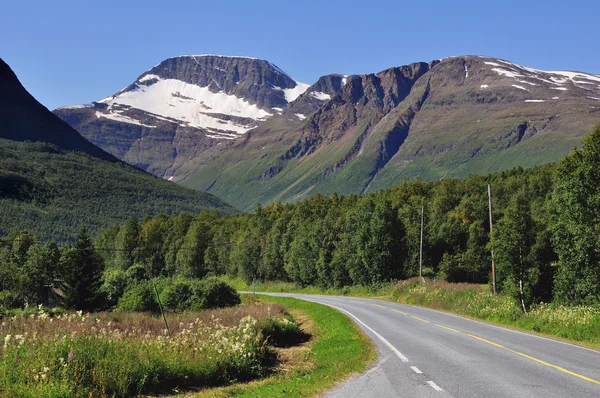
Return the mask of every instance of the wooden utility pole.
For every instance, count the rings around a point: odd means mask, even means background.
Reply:
[[[419,276],[422,280],[423,279],[422,274],[422,261],[423,241],[423,234],[424,214],[424,205],[422,205],[421,224],[421,230],[420,249],[420,263]]]
[[[490,234],[490,239],[492,239],[493,228],[492,207],[491,190],[491,186],[492,185],[488,184],[488,192],[489,212]],[[493,243],[491,246],[491,253],[492,275],[492,279],[493,295],[496,295],[496,281],[495,268],[493,248]]]

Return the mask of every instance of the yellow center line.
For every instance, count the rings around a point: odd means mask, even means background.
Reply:
[[[390,309],[393,311],[399,313],[403,315],[408,315],[407,313],[394,309]]]
[[[430,323],[430,321],[414,316],[411,317],[418,320],[419,320],[426,323]]]
[[[437,326],[457,333],[463,333],[457,330],[443,325],[438,324],[434,324]]]
[[[357,303],[362,304],[362,302],[354,300],[347,300],[354,303]]]
[[[435,324],[436,326],[458,333],[462,334],[486,343],[496,347],[507,351],[531,360],[554,369],[558,370],[562,372],[589,382],[600,385],[600,381],[596,380],[561,367],[544,361],[529,355],[506,347],[500,344],[494,342],[472,334],[467,333],[439,324]]]
[[[370,305],[382,308],[387,308],[387,307],[380,305],[376,304],[372,304]]]
[[[512,351],[504,346],[499,344],[485,339],[471,334],[465,334],[468,336],[476,339],[491,345],[510,351]]]

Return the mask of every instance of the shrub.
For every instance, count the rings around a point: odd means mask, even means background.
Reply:
[[[193,290],[189,282],[182,280],[175,280],[167,284],[162,290],[160,294],[160,299],[164,308],[173,311],[184,311],[194,304]]]
[[[283,317],[270,317],[260,322],[259,327],[262,331],[263,335],[271,345],[278,347],[289,347],[305,341],[307,337],[300,329],[298,325],[290,315],[287,314]]]
[[[156,312],[160,311],[157,303],[153,283],[147,281],[138,284],[126,291],[119,301],[118,306],[118,311]]]
[[[150,279],[150,273],[147,267],[141,264],[135,264],[127,269],[126,273],[128,280],[132,283],[138,283]]]
[[[111,307],[117,304],[119,300],[123,295],[127,287],[128,283],[128,278],[125,272],[119,269],[108,269],[104,274],[104,282],[101,289],[107,299],[107,303],[109,307]]]
[[[230,286],[217,278],[209,277],[198,282],[194,288],[194,293],[198,301],[195,301],[193,307],[198,309],[198,305],[202,308],[220,308],[238,305],[241,301],[239,294]]]

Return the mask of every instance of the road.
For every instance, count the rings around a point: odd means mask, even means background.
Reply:
[[[296,294],[273,294],[298,298],[331,306],[346,314],[372,339],[380,355],[377,363],[364,374],[356,376],[325,394],[328,398],[373,397],[545,397],[600,397],[600,352],[558,341],[499,327],[428,309],[372,299]]]

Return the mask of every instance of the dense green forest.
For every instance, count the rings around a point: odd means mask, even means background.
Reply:
[[[583,148],[575,151],[559,163],[526,169],[518,168],[486,176],[473,176],[460,180],[442,180],[438,182],[411,181],[368,195],[329,196],[317,195],[296,204],[273,204],[258,208],[251,214],[225,216],[215,212],[203,212],[195,217],[187,214],[147,217],[140,222],[135,218],[111,226],[100,233],[95,242],[95,250],[103,258],[105,285],[129,278],[146,279],[161,277],[200,278],[211,275],[227,275],[248,280],[273,280],[293,282],[301,286],[340,287],[355,285],[376,286],[384,282],[418,275],[421,209],[423,205],[425,222],[423,249],[425,276],[445,279],[451,282],[489,283],[491,278],[491,251],[494,250],[498,291],[511,295],[525,308],[537,302],[553,302],[571,305],[600,303],[600,124],[584,141]],[[492,186],[494,231],[490,237],[489,228],[487,185]],[[12,258],[18,240],[13,237],[5,245],[3,258]]]
[[[35,234],[43,241],[52,240],[58,242],[73,241],[83,224],[93,236],[111,224],[125,221],[126,217],[188,212],[196,214],[205,209],[216,209],[227,214],[233,214],[237,211],[214,196],[181,187],[134,168],[119,161],[109,161],[80,152],[62,149],[53,144],[37,142],[22,142],[0,139],[0,237],[6,236],[11,232],[25,229]]]

